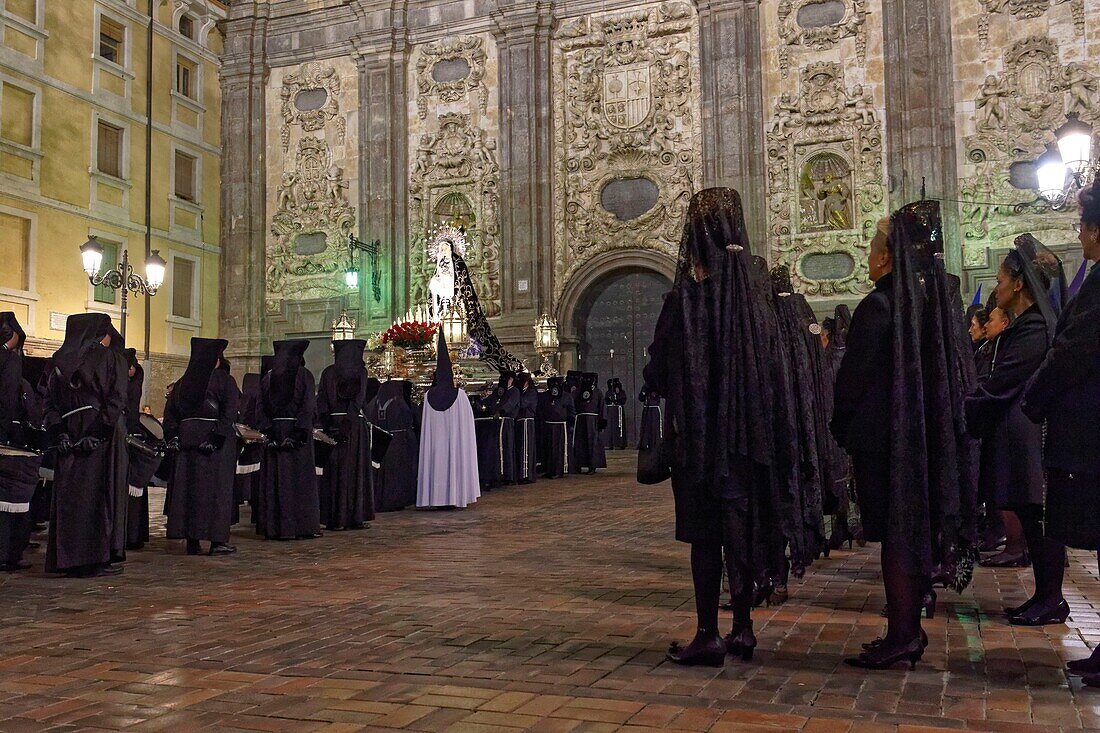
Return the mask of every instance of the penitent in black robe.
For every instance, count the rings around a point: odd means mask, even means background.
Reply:
[[[471,395],[470,399],[475,421],[475,435],[477,444],[479,477],[482,490],[484,491],[500,485],[502,472],[501,435],[503,422],[496,413],[495,402],[490,395],[483,396]]]
[[[213,369],[209,374],[204,396],[198,404],[184,407],[179,395],[179,384],[168,399],[165,409],[164,433],[170,441],[177,438],[181,451],[177,454],[168,496],[166,536],[170,539],[204,540],[223,544],[228,542],[233,519],[233,487],[236,465],[237,447],[234,425],[238,410],[240,394],[235,381],[228,373],[220,369]]]
[[[542,460],[542,472],[548,478],[557,478],[565,476],[569,472],[570,460],[570,446],[568,424],[575,417],[576,411],[571,395],[562,388],[560,378],[555,378],[551,383],[540,408],[540,436]]]
[[[537,449],[536,420],[538,405],[538,393],[529,375],[520,375],[520,379],[525,381],[519,391],[520,396],[519,405],[516,413],[514,446],[516,481],[520,483],[532,483],[536,480],[537,470]]]
[[[417,430],[417,411],[411,402],[410,395],[411,383],[403,380],[391,380],[383,383],[374,399],[369,402],[364,412],[367,422],[391,434],[392,438],[387,451],[374,476],[374,491],[375,510],[379,512],[398,511],[416,503],[419,451],[419,440]]]
[[[317,398],[317,426],[337,442],[324,464],[320,479],[321,521],[327,528],[335,530],[360,528],[375,516],[370,447],[370,428],[361,411],[367,402],[368,379],[363,362],[364,340],[334,341],[335,363],[325,368],[321,375]]]
[[[127,479],[128,491],[127,527],[126,546],[128,550],[140,549],[149,539],[149,519],[148,486],[162,461],[161,440],[142,425],[140,409],[144,377],[144,371],[136,361],[136,355],[130,348],[126,352],[130,368],[134,368],[134,375],[128,378],[127,388],[126,423],[129,462]]]
[[[0,563],[11,569],[19,568],[31,528],[31,502],[38,479],[41,457],[31,452],[12,451],[13,455],[0,455]],[[0,313],[0,359],[0,444],[18,448],[26,445],[30,418],[26,404],[29,387],[23,379],[21,348],[25,337],[12,312]],[[15,336],[19,336],[11,349],[5,344]]]
[[[269,439],[262,462],[260,474],[260,518],[256,530],[269,539],[288,539],[316,537],[320,532],[320,506],[314,455],[313,422],[316,401],[314,377],[301,362],[299,353],[297,366],[285,371],[280,370],[278,363],[262,380],[262,398],[258,427]],[[288,388],[285,395],[279,395],[274,386],[281,382]],[[280,342],[276,342],[276,363],[280,357]]]
[[[250,507],[251,523],[255,524],[257,520],[258,493],[259,487],[258,475],[264,450],[263,441],[251,441],[242,439],[240,452],[237,458],[237,462],[234,483],[235,525],[239,520],[239,506],[247,501]],[[258,421],[261,381],[261,374],[249,373],[244,375],[241,385],[241,397],[238,421],[246,427],[255,430]]]
[[[502,457],[501,470],[501,484],[511,484],[516,482],[518,478],[515,444],[516,431],[515,427],[522,397],[520,390],[516,386],[504,387],[499,384],[492,398],[496,401],[496,413],[502,421],[501,440],[501,453]]]
[[[605,394],[606,417],[608,426],[607,435],[607,448],[614,450],[621,450],[627,448],[627,433],[625,423],[625,408],[627,397],[618,378],[608,380],[609,389]]]
[[[571,451],[572,471],[578,473],[584,469],[593,470],[606,467],[606,455],[600,434],[600,426],[604,418],[604,401],[603,394],[594,383],[588,382],[581,385],[575,398],[576,410],[576,418]]]
[[[98,342],[107,333],[120,340],[105,314],[78,314],[68,318],[65,342],[54,356],[55,370],[49,381],[46,421],[55,446],[64,435],[73,447],[57,457],[54,473],[54,483],[46,561],[46,572],[91,570],[111,561],[116,522],[122,524],[116,534],[124,539],[124,517],[118,517],[118,496],[126,496],[127,458],[123,417],[126,395],[124,362],[113,349]]]

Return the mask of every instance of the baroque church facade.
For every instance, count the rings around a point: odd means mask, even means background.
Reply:
[[[431,228],[458,218],[466,224],[472,246],[467,258],[479,295],[502,341],[518,354],[531,355],[532,326],[543,311],[558,318],[565,366],[607,367],[599,333],[644,325],[631,340],[629,359],[642,359],[656,308],[673,275],[684,213],[694,190],[732,185],[742,196],[754,251],[790,267],[795,285],[823,310],[868,292],[865,251],[878,218],[922,194],[943,200],[948,226],[948,267],[963,276],[964,292],[993,279],[998,256],[1025,230],[1066,255],[1067,270],[1076,270],[1071,217],[1034,205],[1034,162],[1071,112],[1096,125],[1100,110],[1100,4],[1079,0],[674,0],[655,3],[517,0],[394,3],[375,0],[236,0],[230,8],[221,76],[223,107],[221,330],[250,368],[273,339],[290,335],[326,338],[333,319],[346,307],[363,335],[384,329],[409,308],[425,301],[432,268],[424,245]],[[343,275],[350,261],[360,272],[358,289],[348,290]],[[350,235],[367,246],[349,251]]]

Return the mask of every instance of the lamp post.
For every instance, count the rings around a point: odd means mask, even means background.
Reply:
[[[542,359],[539,371],[546,377],[558,376],[557,360],[560,355],[560,344],[558,336],[558,325],[555,319],[547,313],[543,313],[537,321],[534,327],[534,346],[536,351]],[[554,354],[554,362],[550,361],[550,354]]]
[[[145,262],[146,273],[144,278],[135,272],[128,259],[128,251],[124,249],[119,263],[113,268],[104,272],[100,272],[103,256],[103,247],[98,242],[96,236],[92,235],[80,248],[83,268],[93,286],[98,287],[104,286],[121,292],[121,304],[120,333],[125,340],[126,332],[128,293],[133,292],[154,297],[164,281],[166,262],[155,249],[151,251]]]
[[[1054,132],[1055,142],[1035,161],[1039,200],[1055,211],[1060,211],[1073,201],[1074,194],[1094,181],[1100,168],[1100,163],[1094,162],[1092,157],[1093,141],[1093,126],[1079,119],[1077,112],[1067,114],[1067,121]],[[1031,204],[1022,204],[1016,208],[1026,208]]]

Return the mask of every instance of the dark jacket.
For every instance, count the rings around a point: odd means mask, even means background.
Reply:
[[[1020,408],[1026,384],[1042,363],[1048,347],[1047,325],[1037,306],[1031,306],[998,339],[996,360],[989,376],[966,401],[967,426],[971,434],[983,440],[981,469],[983,484],[990,488],[996,508],[1013,509],[1030,504],[1043,504],[1044,478],[1042,463],[1042,429],[1026,417]]]
[[[830,428],[837,442],[850,453],[889,453],[891,434],[891,393],[893,381],[893,275],[887,274],[878,280],[873,291],[862,300],[853,314],[845,351],[835,381],[833,415]]]
[[[1026,391],[1023,410],[1035,422],[1047,421],[1047,439],[1044,465],[1048,468],[1068,472],[1100,474],[1100,268],[1094,264],[1076,296],[1067,304],[1058,321],[1053,345]]]

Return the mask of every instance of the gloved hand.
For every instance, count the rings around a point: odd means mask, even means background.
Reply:
[[[58,454],[62,456],[65,456],[71,453],[73,449],[73,444],[69,435],[65,433],[61,433],[57,438],[57,442],[56,446]]]
[[[166,452],[173,454],[179,453],[181,449],[180,441],[179,441],[178,437],[173,437],[165,444],[165,448]]]
[[[103,442],[99,438],[92,436],[86,436],[75,443],[72,448],[73,452],[87,454],[92,452],[98,448]]]
[[[283,450],[290,451],[295,450],[300,447],[301,444],[292,437],[287,437],[282,440],[279,447]]]
[[[198,449],[202,454],[207,455],[211,455],[217,451],[216,447],[211,441],[207,440],[202,442],[198,447]]]
[[[324,432],[337,443],[341,443],[345,442],[346,438],[340,428],[335,426],[325,430]]]

